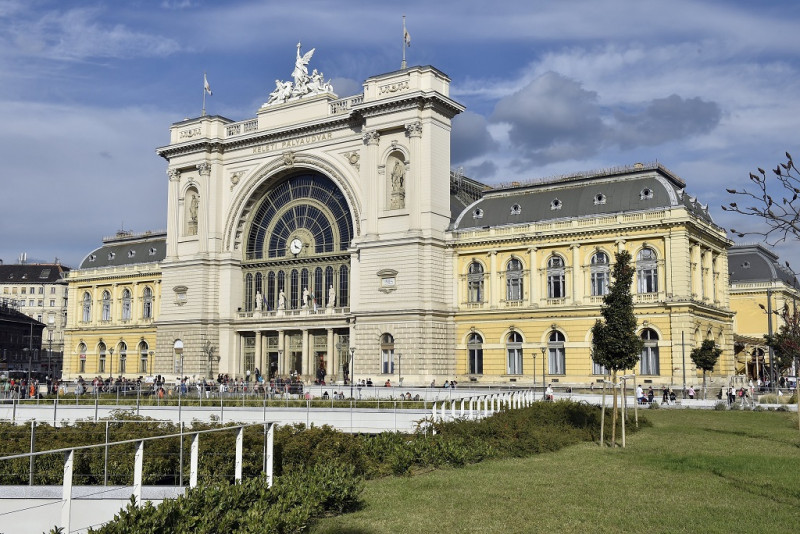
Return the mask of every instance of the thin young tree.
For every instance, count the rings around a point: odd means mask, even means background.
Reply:
[[[592,329],[594,361],[612,372],[613,391],[612,446],[615,446],[618,405],[617,400],[617,372],[633,368],[640,358],[643,342],[636,332],[637,323],[635,315],[631,290],[635,270],[631,263],[631,256],[629,252],[623,251],[615,254],[615,261],[612,271],[612,280],[608,293],[604,296],[601,311],[602,320],[598,319]]]
[[[794,362],[795,369],[798,369],[798,358],[800,358],[800,313],[797,309],[791,310],[787,303],[781,311],[772,311],[781,318],[783,323],[777,332],[771,336],[765,335],[765,341],[773,350],[775,358],[774,364],[781,371],[791,367]],[[798,383],[795,381],[795,394],[797,398],[798,408],[798,412],[800,415],[800,394],[798,394]],[[800,430],[800,417],[797,422]]]
[[[700,346],[693,349],[690,355],[691,359],[697,367],[703,370],[703,398],[706,399],[706,371],[712,371],[722,353],[722,349],[717,347],[713,340],[705,339]]]

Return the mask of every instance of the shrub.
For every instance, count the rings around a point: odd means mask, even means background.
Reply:
[[[727,403],[723,402],[716,402],[714,406],[714,410],[717,411],[724,411],[728,409]]]
[[[649,409],[659,409],[660,407],[659,403],[656,401],[650,402]]]

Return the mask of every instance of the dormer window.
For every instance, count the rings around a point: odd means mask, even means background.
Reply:
[[[88,259],[89,262],[93,262],[96,261],[96,256],[95,254],[91,254]]]
[[[594,205],[599,205],[606,204],[606,197],[603,193],[599,193],[594,196],[594,197],[593,201]]]
[[[643,200],[648,199],[652,199],[653,197],[653,190],[649,188],[645,188],[641,190],[640,195],[640,199]]]
[[[748,269],[752,266],[751,265],[749,261],[745,261],[742,265],[742,266],[744,269]]]
[[[521,207],[519,204],[515,204],[511,207],[510,214],[513,215],[520,215],[521,213]]]
[[[478,208],[473,211],[473,219],[479,219],[483,218],[483,210],[479,208]]]
[[[156,249],[155,247],[151,247],[149,250],[149,254],[150,256],[154,256],[156,253]]]
[[[133,251],[132,249],[128,251],[127,255],[129,258],[133,258],[134,257],[136,253],[134,249]]]
[[[563,204],[561,200],[557,198],[553,200],[552,200],[550,205],[550,209],[553,210],[559,210],[561,209]]]
[[[115,256],[115,254],[114,252],[110,252],[108,255],[108,260],[113,260]]]

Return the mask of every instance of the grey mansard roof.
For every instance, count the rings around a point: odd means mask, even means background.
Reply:
[[[728,258],[730,283],[782,281],[789,286],[800,289],[800,285],[792,272],[780,263],[778,256],[761,244],[745,244],[743,245],[736,245],[728,249]]]
[[[166,232],[147,232],[140,234],[134,234],[127,232],[120,232],[116,236],[103,239],[103,246],[95,250],[86,256],[81,263],[80,269],[86,269],[160,262],[166,257]]]
[[[482,198],[473,203],[461,212],[452,225],[451,230],[499,226],[650,210],[661,209],[683,206],[699,218],[713,223],[706,206],[684,192],[685,182],[660,164],[652,163],[570,175],[523,185],[515,181],[511,185],[485,191]]]

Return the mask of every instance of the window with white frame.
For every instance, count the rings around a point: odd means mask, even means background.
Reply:
[[[474,261],[469,264],[467,279],[467,300],[471,303],[483,302],[484,296],[484,270],[482,265],[478,261]]]
[[[608,256],[605,252],[599,251],[592,256],[590,268],[591,286],[591,296],[603,296],[608,293],[609,285],[609,260]]]
[[[140,365],[139,372],[144,374],[148,374],[148,353],[149,345],[144,341],[140,341],[139,345]]]
[[[549,353],[548,364],[549,366],[548,373],[552,375],[561,375],[565,374],[565,337],[560,331],[553,331],[550,336],[548,346]]]
[[[145,319],[153,319],[153,296],[151,287],[146,287],[143,291],[143,302],[142,317]]]
[[[131,319],[131,293],[129,289],[124,289],[122,296],[122,303],[121,318],[123,321],[127,321]]]
[[[85,292],[83,297],[82,308],[82,321],[86,323],[86,322],[90,322],[91,318],[91,314],[92,300],[91,296],[89,292]]]
[[[86,373],[86,358],[87,348],[84,343],[80,343],[78,347],[79,359],[79,373]]]
[[[638,293],[658,293],[658,279],[657,260],[656,255],[653,249],[646,247],[639,251],[636,264]]]
[[[119,374],[123,374],[126,373],[127,361],[127,345],[125,342],[121,342],[119,346]]]
[[[98,351],[99,355],[98,362],[98,373],[105,373],[106,369],[106,346],[103,342],[98,345]]]
[[[523,297],[523,275],[522,264],[520,260],[516,258],[512,258],[507,264],[506,273],[506,279],[507,291],[506,300],[511,301],[520,301]]]
[[[658,334],[650,328],[642,330],[641,337],[644,342],[644,346],[641,353],[640,364],[640,375],[660,375],[660,370],[659,363]]]
[[[394,371],[394,340],[391,334],[386,333],[381,338],[381,372],[384,374],[392,374]]]
[[[548,298],[552,299],[565,298],[565,266],[563,258],[554,255],[548,260],[547,269]]]
[[[111,321],[111,299],[110,292],[106,290],[102,294],[102,313],[101,317],[102,321]]]
[[[483,349],[482,345],[483,341],[482,337],[476,333],[471,333],[468,339],[467,350],[468,348],[468,370],[469,374],[483,374]]]
[[[507,374],[512,375],[523,374],[523,354],[522,347],[523,337],[517,332],[512,332],[508,335],[506,344],[507,356]]]

